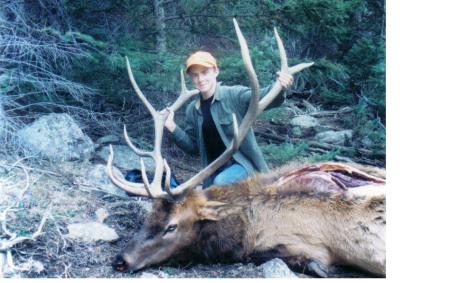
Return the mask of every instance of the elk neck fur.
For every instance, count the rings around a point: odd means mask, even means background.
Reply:
[[[274,253],[279,257],[292,261],[300,262],[306,259],[315,259],[327,265],[342,263],[358,266],[376,274],[385,274],[385,201],[384,186],[374,185],[373,190],[366,194],[365,190],[350,190],[346,193],[313,191],[307,188],[296,187],[294,182],[291,188],[287,185],[275,194],[267,190],[267,184],[291,168],[287,166],[271,175],[257,176],[246,180],[236,185],[227,187],[213,187],[204,191],[193,191],[186,196],[185,202],[195,207],[198,212],[209,202],[222,203],[210,212],[214,221],[209,221],[203,226],[196,244],[193,248],[207,247],[203,256],[215,258],[221,257],[231,261],[250,259],[254,256],[263,257],[266,252],[270,258]]]

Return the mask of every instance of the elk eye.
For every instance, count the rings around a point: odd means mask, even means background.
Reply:
[[[177,225],[175,224],[173,225],[168,226],[164,232],[164,234],[175,231],[177,227]]]

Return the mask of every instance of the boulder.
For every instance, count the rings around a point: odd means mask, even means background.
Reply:
[[[293,272],[292,272],[284,261],[278,258],[275,258],[263,264],[258,267],[262,270],[264,278],[298,278],[298,276]]]
[[[40,118],[31,124],[18,131],[18,136],[23,142],[24,146],[37,153],[51,160],[59,161],[89,160],[94,151],[94,144],[90,138],[85,134],[73,119],[73,118],[66,114],[57,114],[53,113]]]
[[[122,196],[128,196],[124,191],[113,184],[106,172],[106,165],[102,164],[97,164],[90,166],[86,166],[86,170],[81,179],[85,177],[85,184],[86,182],[90,185],[111,194]],[[119,176],[121,173],[117,168],[113,167],[113,169]]]
[[[140,157],[133,152],[128,146],[124,145],[112,145],[114,152],[114,159],[113,164],[114,166],[124,170],[141,169],[140,161]],[[109,154],[109,145],[101,148],[99,152],[96,153],[96,157],[101,158],[106,164]],[[149,157],[144,158],[144,163],[147,171],[154,171],[154,167],[155,167],[153,159]]]
[[[319,123],[317,119],[311,116],[307,115],[297,115],[297,116],[292,119],[291,118],[290,124],[292,127],[292,133],[297,136],[308,136],[313,135],[316,131],[315,127],[319,126]]]
[[[81,223],[69,224],[67,227],[69,232],[66,237],[74,239],[79,239],[86,242],[95,242],[101,240],[110,242],[115,241],[119,238],[115,230],[109,227],[102,223],[96,222],[89,222],[85,223]]]
[[[328,143],[336,145],[345,145],[346,141],[352,139],[352,130],[343,130],[341,131],[327,131],[319,133],[315,135],[314,140],[318,141],[319,142]]]

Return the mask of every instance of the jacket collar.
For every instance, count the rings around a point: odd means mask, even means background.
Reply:
[[[216,88],[214,93],[213,96],[214,96],[211,104],[215,102],[216,100],[219,101],[222,99],[223,94],[222,90],[221,85],[222,82],[217,82]],[[201,94],[200,94],[197,99],[196,104],[195,102],[195,107],[198,111],[200,108],[201,98]]]

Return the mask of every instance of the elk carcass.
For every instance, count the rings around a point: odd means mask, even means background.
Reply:
[[[267,260],[278,256],[294,268],[307,266],[320,276],[327,276],[328,268],[337,265],[346,265],[360,268],[377,276],[385,276],[386,263],[385,254],[385,181],[383,169],[377,174],[365,167],[329,162],[308,165],[292,164],[264,174],[258,174],[237,184],[225,186],[213,186],[205,190],[199,190],[195,187],[226,162],[240,146],[255,119],[281,91],[281,86],[277,81],[267,95],[259,101],[259,85],[250,58],[245,40],[234,20],[245,66],[251,82],[252,96],[248,110],[238,127],[238,120],[233,116],[234,136],[230,147],[216,160],[189,180],[174,189],[169,188],[170,167],[161,154],[161,144],[164,122],[169,112],[155,110],[141,92],[135,81],[127,58],[127,69],[134,89],[152,115],[155,122],[155,143],[153,152],[142,151],[133,145],[124,127],[124,135],[129,146],[140,156],[152,156],[155,160],[155,174],[152,184],[148,182],[142,160],[141,164],[144,184],[129,183],[112,171],[113,155],[112,146],[107,166],[110,178],[118,186],[131,193],[154,198],[152,211],[140,230],[113,262],[113,267],[119,271],[135,271],[153,265],[173,263],[202,262],[206,263],[221,262],[225,263]],[[294,74],[314,63],[301,64],[289,68],[283,45],[275,29],[275,34],[280,52],[282,71]],[[182,91],[180,96],[170,108],[174,111],[199,91],[187,91],[182,71]],[[166,173],[166,184],[163,191],[160,184],[164,170]]]

